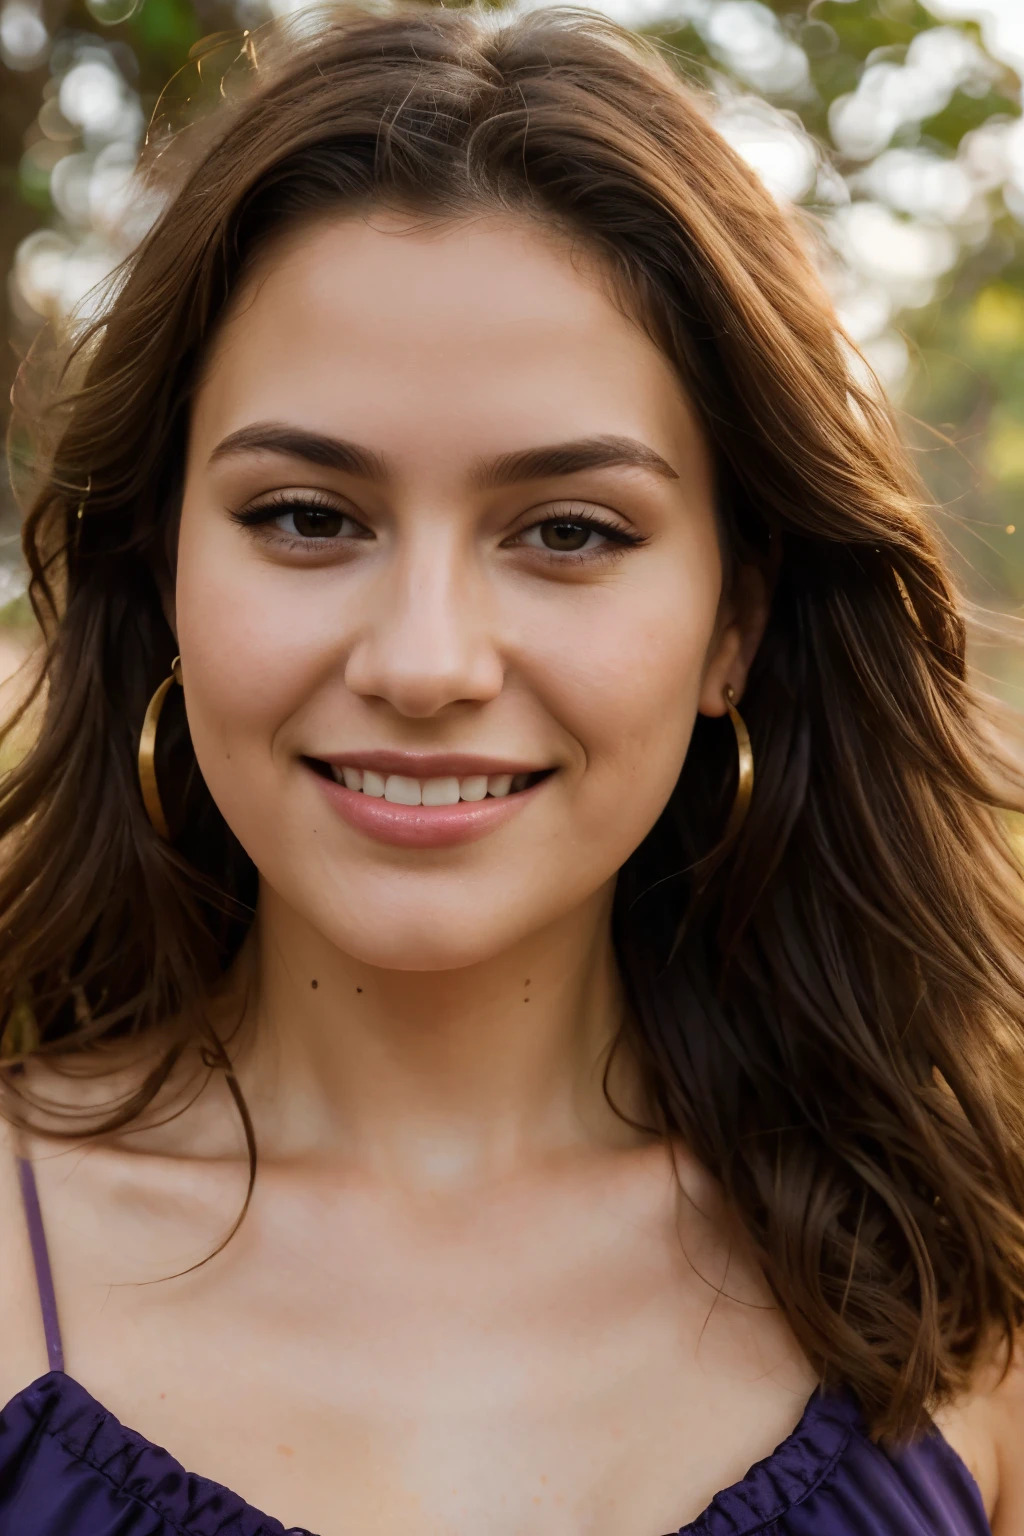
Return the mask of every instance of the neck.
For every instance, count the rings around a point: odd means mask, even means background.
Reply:
[[[632,1144],[637,1138],[607,1102],[603,1086],[605,1068],[623,1017],[623,999],[610,940],[610,891],[497,956],[450,972],[406,972],[373,968],[338,950],[271,891],[265,889],[243,970],[247,978],[246,1026],[240,1036],[238,1075],[253,1115],[261,1148],[272,1157],[333,1154],[393,1181],[440,1188],[493,1179],[536,1158],[573,1147]],[[637,1114],[635,1074],[622,1051],[615,1052],[608,1084],[614,1100],[626,1113]]]

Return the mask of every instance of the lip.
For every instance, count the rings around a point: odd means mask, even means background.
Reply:
[[[444,806],[404,806],[352,790],[309,769],[329,804],[350,826],[380,842],[394,846],[426,850],[452,847],[478,840],[512,819],[531,803],[548,778],[508,796]],[[431,773],[414,773],[408,766],[410,759],[399,754],[367,753],[336,759],[319,759],[339,766],[364,767],[377,772],[408,773],[411,777],[464,776],[474,773],[514,771],[503,764],[489,769],[480,765],[485,759],[452,757],[430,759]],[[474,765],[470,767],[435,767],[437,762]],[[521,772],[537,770],[516,769]]]

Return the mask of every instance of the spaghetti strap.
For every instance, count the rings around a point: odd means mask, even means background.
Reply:
[[[46,1343],[50,1371],[64,1372],[64,1357],[51,1269],[37,1187],[32,1161],[18,1153],[17,1158],[19,1180],[34,1265],[38,1295]]]

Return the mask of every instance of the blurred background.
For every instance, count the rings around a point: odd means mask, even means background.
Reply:
[[[781,201],[798,205],[822,232],[822,263],[845,327],[902,411],[973,614],[974,668],[1005,701],[1024,708],[1024,122],[1024,0],[603,0],[597,8],[664,41],[681,69],[713,91],[717,125]],[[142,235],[159,210],[139,197],[130,176],[151,119],[183,124],[216,84],[239,43],[221,34],[256,27],[276,13],[304,7],[287,0],[0,0],[0,271],[3,275],[0,409],[5,430],[9,392],[18,364],[43,321],[89,311],[94,288]],[[0,677],[10,672],[31,641],[13,493],[5,473],[0,478]]]

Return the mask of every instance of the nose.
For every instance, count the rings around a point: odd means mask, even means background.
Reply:
[[[348,657],[344,679],[349,689],[360,697],[383,699],[405,717],[428,718],[456,703],[483,703],[497,696],[503,686],[504,668],[494,626],[494,604],[489,599],[486,581],[467,555],[435,538],[396,556],[364,595],[367,603],[363,624]]]

